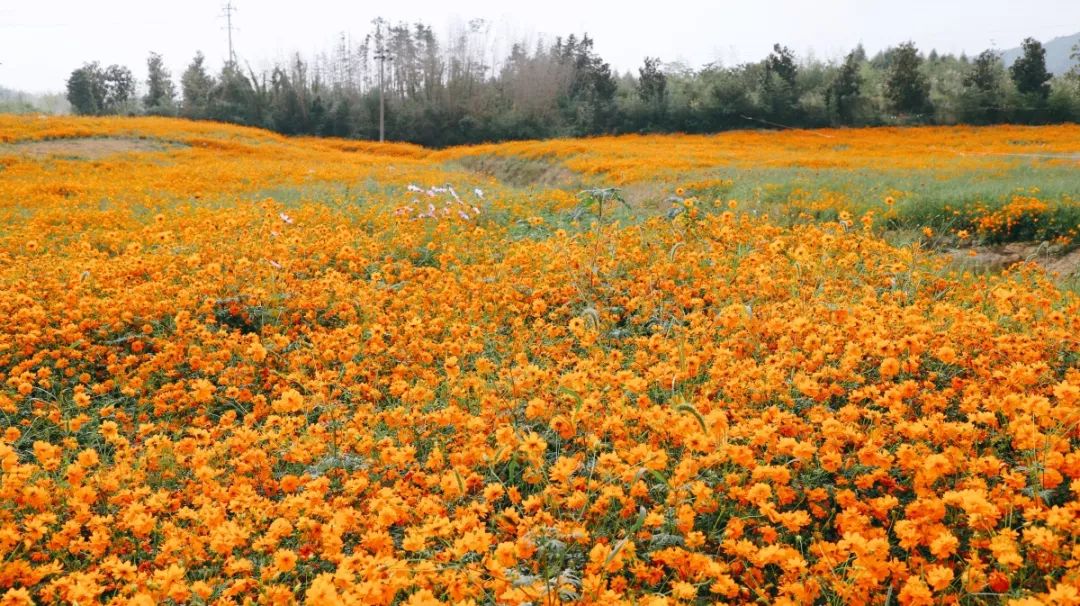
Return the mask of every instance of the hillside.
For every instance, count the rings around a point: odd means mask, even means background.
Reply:
[[[1080,32],[1067,36],[1059,37],[1043,43],[1046,50],[1046,61],[1048,70],[1055,75],[1061,75],[1067,72],[1072,66],[1076,65],[1076,61],[1070,58],[1074,47],[1080,43]],[[1020,46],[1003,51],[1002,58],[1006,66],[1010,66],[1022,53]]]
[[[1044,237],[1075,246],[1080,219],[1080,126],[880,129],[570,139],[442,150],[331,139],[289,138],[252,128],[157,118],[0,118],[0,606],[39,604],[280,604],[404,606],[695,606],[709,604],[1077,605],[1080,583],[1080,302],[1076,287],[1028,262],[1000,271],[967,271],[938,250],[1001,238]],[[529,179],[570,173],[593,182],[585,192]]]

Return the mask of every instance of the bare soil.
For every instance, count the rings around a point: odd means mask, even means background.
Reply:
[[[1041,266],[1050,274],[1055,274],[1062,279],[1080,276],[1080,248],[1067,251],[1060,246],[1031,242],[1014,242],[1006,244],[991,246],[975,246],[970,248],[947,250],[957,264],[992,271],[1001,271],[1017,263],[1026,262],[1033,262]]]
[[[516,187],[526,187],[580,189],[586,186],[586,180],[580,175],[570,170],[554,159],[535,159],[512,156],[497,156],[484,155],[463,157],[456,162],[469,170],[492,177],[503,183]]]
[[[37,159],[49,157],[60,157],[87,160],[95,160],[124,153],[161,151],[174,146],[160,141],[132,138],[87,138],[60,139],[0,144],[0,155],[12,153]]]
[[[1046,263],[1044,266],[1049,273],[1056,273],[1062,277],[1076,277],[1080,276],[1080,248],[1079,248]]]

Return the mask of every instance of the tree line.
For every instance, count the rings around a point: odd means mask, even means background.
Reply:
[[[297,55],[262,72],[230,60],[215,74],[199,52],[175,82],[158,54],[150,53],[142,96],[130,68],[89,62],[73,71],[67,82],[67,97],[76,113],[175,115],[264,127],[288,135],[313,135],[371,139],[378,138],[379,56],[390,57],[383,65],[387,138],[437,147],[491,141],[641,132],[714,132],[733,128],[857,126],[904,124],[941,124],[1040,123],[1080,121],[1080,67],[1056,77],[1047,71],[1044,47],[1031,37],[1023,42],[1023,54],[1007,69],[998,53],[989,49],[974,57],[922,52],[909,41],[869,56],[860,45],[838,62],[796,57],[791,49],[777,43],[766,59],[729,66],[711,64],[695,69],[648,56],[636,73],[618,74],[596,53],[592,37],[572,35],[530,45],[516,43],[500,58],[494,53],[487,22],[475,19],[447,40],[440,40],[428,24],[392,24],[377,19],[373,31],[354,44],[343,35],[332,50],[307,59]]]

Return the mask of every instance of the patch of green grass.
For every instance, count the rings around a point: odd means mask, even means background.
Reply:
[[[713,197],[737,199],[741,208],[757,209],[781,220],[801,220],[806,214],[817,220],[834,220],[840,210],[845,210],[858,217],[872,210],[879,223],[889,230],[905,230],[930,227],[936,231],[974,230],[976,213],[968,211],[979,207],[984,213],[999,210],[1019,196],[1036,198],[1048,204],[1049,208],[1038,216],[1025,217],[1007,230],[984,236],[993,242],[1045,239],[1073,235],[1080,224],[1080,181],[1076,175],[1076,168],[1056,162],[1034,159],[1017,162],[1008,169],[956,171],[928,169],[917,171],[898,171],[883,167],[879,170],[862,169],[858,170],[787,168],[769,167],[742,169],[720,167],[682,177],[683,183],[704,179],[724,179],[733,181],[721,191],[705,190],[686,192],[706,200]],[[670,195],[678,185],[674,181],[669,192],[660,192],[660,196]],[[891,209],[885,200],[891,197],[895,200]]]
[[[494,155],[466,156],[447,165],[451,169],[463,169],[492,177],[508,186],[521,189],[552,188],[571,190],[579,190],[600,185],[596,181],[566,168],[561,162],[554,158],[530,158],[513,155],[500,156]]]

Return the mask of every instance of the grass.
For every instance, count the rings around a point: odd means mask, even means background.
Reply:
[[[668,213],[670,199],[679,187],[705,203],[735,199],[743,209],[788,224],[809,220],[835,220],[845,211],[857,217],[873,211],[879,225],[889,232],[916,231],[927,227],[940,234],[966,230],[988,244],[1017,241],[1076,240],[1080,235],[1080,181],[1074,161],[1033,157],[1021,157],[984,167],[960,170],[947,166],[899,170],[887,166],[853,169],[719,166],[710,169],[672,174],[664,178],[626,185],[622,192],[640,217]],[[529,157],[511,154],[486,153],[458,158],[446,166],[478,172],[516,189],[532,192],[555,188],[571,193],[604,186],[604,177],[573,173],[555,156]],[[1002,212],[1017,198],[1033,198],[1047,205],[1037,216],[1024,216],[1007,226],[986,227],[982,217]]]
[[[510,187],[533,190],[553,187],[568,190],[576,190],[597,185],[597,180],[587,178],[566,168],[554,158],[531,158],[510,155],[506,156],[484,154],[465,157],[446,163],[448,169],[463,169],[489,176]]]

